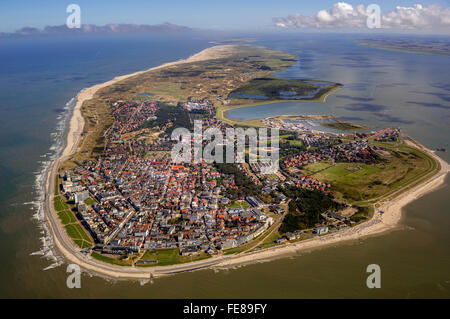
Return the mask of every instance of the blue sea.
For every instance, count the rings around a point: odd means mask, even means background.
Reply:
[[[65,283],[67,275],[64,260],[55,253],[45,228],[39,207],[43,197],[42,174],[48,164],[62,149],[68,121],[78,91],[118,76],[187,57],[213,45],[209,42],[223,37],[200,34],[180,36],[94,36],[0,39],[0,249],[1,253],[0,274],[1,280],[0,297],[56,298],[67,297],[207,298],[252,297],[256,298],[339,297],[450,297],[450,193],[448,184],[439,190],[423,197],[406,208],[406,216],[399,231],[384,235],[273,261],[233,269],[205,270],[157,279],[151,282],[114,281],[84,273],[81,289],[68,289]],[[361,47],[354,42],[359,36],[303,34],[277,35],[246,35],[256,40],[256,44],[297,54],[298,62],[279,76],[341,82],[345,87],[329,97],[326,103],[288,102],[230,111],[229,116],[246,119],[284,114],[334,114],[345,120],[379,127],[400,126],[409,134],[428,146],[449,148],[450,124],[450,57],[397,52]],[[371,263],[381,264],[383,276],[383,289],[371,291],[365,287],[365,267]],[[449,160],[448,152],[440,154]]]
[[[62,260],[53,254],[51,240],[47,236],[42,220],[43,216],[39,208],[43,197],[42,180],[44,170],[60,151],[64,144],[68,121],[75,103],[77,93],[84,88],[107,81],[119,75],[127,74],[188,57],[210,46],[209,41],[200,36],[154,36],[105,36],[53,37],[6,39],[0,40],[0,194],[1,250],[3,254],[0,269],[2,280],[1,296],[24,296],[25,291],[18,284],[21,277],[32,269],[38,279],[42,271],[60,265]],[[39,288],[33,287],[34,292],[39,294]]]

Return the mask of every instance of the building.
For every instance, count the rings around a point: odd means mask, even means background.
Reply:
[[[89,192],[86,190],[81,192],[75,193],[74,198],[75,203],[77,204],[81,202],[84,202],[89,196]]]
[[[317,234],[324,234],[328,232],[328,226],[323,226],[315,228],[314,233]]]
[[[83,202],[78,202],[77,205],[77,211],[81,214],[85,213],[87,209],[87,205]]]

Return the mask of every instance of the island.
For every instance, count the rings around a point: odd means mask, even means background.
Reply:
[[[292,65],[297,59],[292,54],[251,45],[221,45],[209,48],[187,59],[119,77],[80,92],[70,123],[66,148],[48,169],[45,215],[57,249],[68,261],[79,264],[85,270],[113,278],[143,279],[212,267],[223,267],[276,257],[285,254],[375,234],[395,228],[401,217],[401,207],[426,192],[440,185],[449,169],[449,165],[396,127],[373,131],[368,127],[338,120],[331,115],[282,116],[249,121],[237,121],[225,117],[228,109],[284,101],[322,101],[342,84],[320,80],[283,79],[273,75]],[[279,130],[279,170],[270,174],[264,173],[265,162],[248,162],[249,150],[243,163],[198,162],[175,164],[170,157],[175,142],[170,135],[178,128],[193,129],[195,120],[223,132],[231,128],[275,128]],[[312,129],[314,120],[337,130],[329,132]]]
[[[450,55],[450,45],[449,41],[443,38],[427,39],[420,39],[408,37],[406,38],[401,38],[397,39],[391,38],[380,38],[362,39],[357,42],[362,45],[374,48],[396,51],[406,52],[410,53],[427,54],[446,55]]]

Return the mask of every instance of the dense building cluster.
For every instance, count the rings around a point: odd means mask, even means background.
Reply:
[[[376,163],[376,148],[369,143],[368,136],[378,141],[394,141],[398,136],[398,130],[389,129],[367,134],[353,135],[354,139],[343,143],[339,136],[333,135],[296,133],[306,148],[299,149],[280,159],[281,171],[266,176],[262,173],[271,165],[266,162],[232,164],[232,168],[208,163],[204,161],[179,164],[172,162],[169,156],[151,157],[149,153],[155,151],[168,154],[174,143],[165,129],[179,120],[191,122],[201,117],[203,127],[216,127],[225,135],[229,125],[214,118],[213,105],[206,100],[189,100],[169,109],[158,119],[162,107],[158,102],[145,99],[127,101],[109,100],[114,121],[110,128],[105,132],[106,144],[102,155],[94,160],[85,161],[79,166],[60,174],[60,191],[68,201],[73,201],[76,205],[78,217],[94,239],[97,249],[105,254],[132,254],[142,250],[163,249],[179,249],[181,255],[188,256],[197,255],[203,252],[214,254],[217,250],[233,248],[246,243],[259,236],[272,225],[273,219],[266,214],[269,210],[277,214],[284,213],[280,203],[287,203],[290,199],[283,194],[284,187],[293,187],[328,194],[331,186],[301,172],[306,165],[326,160],[332,165],[338,162]],[[327,226],[332,219],[339,227],[345,227],[344,220],[337,212],[329,211],[323,219],[325,223],[317,225],[316,234],[328,232]],[[160,131],[149,142],[144,129],[157,127]],[[299,238],[301,232],[294,232],[279,240],[291,240]],[[289,128],[300,128],[301,122],[283,122]]]
[[[168,159],[151,159],[144,155],[146,151],[156,148],[140,140],[125,140],[122,135],[133,130],[155,116],[158,104],[152,101],[110,101],[115,123],[108,131],[108,141],[103,155],[61,175],[62,180],[61,191],[68,200],[74,200],[80,217],[103,253],[112,254],[129,254],[145,249],[178,248],[183,255],[193,255],[204,251],[212,254],[216,249],[223,249],[238,246],[258,236],[271,225],[272,219],[260,211],[266,204],[258,198],[246,198],[253,208],[247,209],[228,209],[225,204],[229,202],[225,191],[236,187],[233,175],[220,173],[216,168],[204,162],[197,164],[174,164]],[[154,144],[169,147],[171,142],[167,137],[159,137]],[[93,203],[87,204],[86,197],[91,197]]]

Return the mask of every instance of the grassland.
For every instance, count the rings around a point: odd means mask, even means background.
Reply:
[[[98,92],[97,97],[129,99],[143,92],[152,92],[152,98],[171,103],[185,101],[188,97],[199,98],[206,98],[216,104],[221,104],[228,94],[255,78],[267,76],[272,73],[281,71],[294,63],[295,56],[285,52],[267,49],[263,47],[242,45],[244,46],[233,46],[226,56],[201,61],[187,62],[145,72],[107,87]]]
[[[307,165],[302,168],[302,172],[306,175],[312,176],[319,172],[327,169],[332,167],[332,165],[330,161],[320,161],[322,162],[318,162],[312,163]]]
[[[353,123],[335,119],[334,121],[322,122],[321,125],[331,128],[339,130],[368,130],[374,127],[360,125]]]
[[[277,245],[277,243],[275,243],[275,240],[282,236],[281,235],[277,229],[276,231],[274,231],[270,234],[266,236],[262,242],[258,245],[258,247],[265,248],[271,247]]]
[[[247,202],[243,201],[235,201],[233,202],[228,205],[227,204],[227,208],[242,208],[246,209],[250,207],[250,206]]]
[[[298,140],[285,140],[292,146],[302,146],[304,145],[302,141]]]
[[[136,264],[136,266],[141,267],[145,267],[164,266],[184,263],[202,260],[212,257],[204,252],[197,256],[181,256],[178,249],[163,249],[161,250],[147,250],[142,253],[129,256],[119,256],[115,257],[103,255],[94,251],[91,254],[92,257],[103,262],[115,265],[122,266],[130,266],[136,263],[138,260],[143,261],[148,261],[148,263],[142,264]]]
[[[84,229],[78,222],[74,214],[69,206],[59,195],[54,198],[54,208],[57,214],[65,228],[68,234],[72,239],[80,248],[87,248],[92,246],[92,240],[86,233]]]
[[[121,266],[131,266],[133,259],[132,257],[124,258],[122,256],[116,257],[111,257],[100,254],[94,251],[91,253],[91,257],[92,257],[100,261],[111,264]]]
[[[353,204],[363,205],[372,203],[382,196],[386,196],[424,176],[436,169],[436,162],[425,153],[404,143],[375,143],[379,146],[387,150],[381,154],[381,160],[376,164],[348,163],[338,163],[334,165],[328,162],[321,162],[307,165],[301,171],[306,175],[310,175],[320,180],[331,184],[333,192],[338,199],[347,201]]]
[[[85,204],[88,205],[92,205],[96,203],[96,201],[90,197],[89,197],[85,200]]]
[[[73,223],[65,225],[65,228],[68,234],[73,240],[80,248],[87,248],[92,246],[92,241],[86,233],[84,229],[80,224],[76,223]]]
[[[76,218],[72,215],[74,214],[68,210],[58,211],[58,215],[61,220],[62,224],[66,225],[69,224],[74,223],[76,222]]]
[[[54,195],[56,196],[59,195],[59,178],[57,174],[55,177]]]
[[[316,97],[313,93],[319,90],[319,86],[315,85],[303,80],[293,79],[284,79],[272,77],[267,77],[263,78],[254,78],[245,85],[238,88],[230,93],[228,98],[259,99],[281,99],[286,98],[297,99],[301,98],[306,99],[312,99]],[[331,83],[330,88],[333,86]],[[312,93],[313,95],[309,97]]]
[[[146,250],[140,259],[142,261],[158,261],[156,262],[151,262],[143,264],[136,265],[142,267],[163,266],[184,263],[206,259],[212,257],[205,253],[201,253],[197,256],[184,256],[180,255],[178,249],[164,249],[160,250]]]

